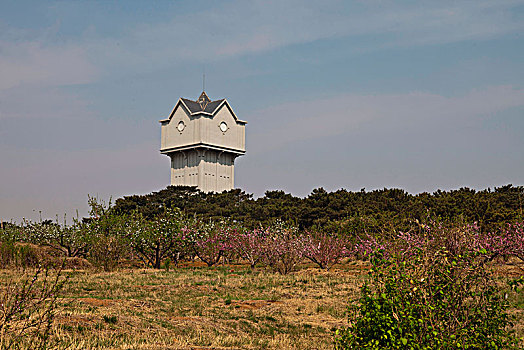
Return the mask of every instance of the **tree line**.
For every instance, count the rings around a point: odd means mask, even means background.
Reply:
[[[325,269],[352,251],[355,244],[367,237],[383,242],[394,240],[397,235],[419,230],[422,225],[441,223],[457,225],[474,224],[477,232],[507,240],[506,236],[499,235],[508,224],[522,222],[522,207],[523,187],[508,185],[492,190],[477,191],[466,188],[413,195],[399,189],[389,189],[353,192],[344,190],[328,192],[321,188],[313,190],[309,196],[302,198],[280,191],[267,191],[263,197],[256,199],[239,189],[221,193],[204,193],[193,187],[170,187],[150,194],[129,196],[117,199],[114,205],[107,205],[95,198],[89,197],[90,217],[74,219],[72,225],[48,220],[4,225],[0,230],[0,267],[16,265],[33,265],[42,260],[28,244],[46,248],[46,255],[87,258],[91,264],[109,270],[115,268],[119,261],[141,261],[143,265],[159,268],[164,261],[177,262],[183,260],[198,258],[210,266],[224,260],[233,261],[240,257],[254,266],[259,262],[269,266],[277,266],[280,262],[262,261],[282,250],[282,260],[292,256],[285,264],[296,265],[304,256]],[[515,256],[515,252],[503,252],[498,248],[509,245],[493,242],[497,255]],[[326,246],[326,252],[315,253],[317,257],[307,256],[304,252],[320,246]],[[518,258],[523,259],[520,234],[510,240],[519,244],[516,248]],[[332,262],[327,262],[320,255],[336,252]],[[282,225],[291,229],[292,235],[283,234]],[[283,267],[287,272],[293,268]]]
[[[113,208],[116,213],[127,214],[137,211],[147,219],[151,220],[161,215],[168,208],[179,208],[184,214],[196,216],[204,220],[216,221],[225,218],[242,223],[244,227],[253,228],[270,225],[277,220],[292,223],[301,230],[318,229],[347,234],[355,234],[363,232],[376,233],[395,231],[407,231],[416,227],[417,223],[430,219],[444,221],[477,223],[483,231],[493,231],[509,222],[523,221],[524,187],[509,185],[479,191],[465,187],[457,190],[428,192],[411,194],[401,189],[384,189],[369,191],[364,189],[354,192],[343,189],[329,192],[322,188],[314,189],[308,196],[303,198],[294,196],[281,190],[266,191],[264,196],[254,199],[253,195],[237,189],[221,193],[203,193],[194,187],[180,186],[170,186],[160,191],[144,195],[132,195],[117,199]]]

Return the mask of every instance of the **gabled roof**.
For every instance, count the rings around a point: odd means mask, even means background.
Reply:
[[[213,116],[219,111],[222,106],[226,106],[230,111],[236,121],[241,124],[247,124],[247,122],[238,119],[226,99],[211,101],[205,92],[202,92],[199,98],[195,101],[188,99],[184,98],[180,98],[167,119],[160,120],[161,123],[169,121],[180,104],[182,104],[189,112],[192,115],[204,114]]]
[[[195,114],[199,112],[203,112],[211,114],[214,114],[215,109],[226,99],[224,99],[214,101],[210,101],[207,103],[201,104],[195,101],[190,100],[185,98],[181,98],[185,105],[191,113],[191,114]]]

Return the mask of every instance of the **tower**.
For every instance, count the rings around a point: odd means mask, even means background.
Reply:
[[[247,122],[238,119],[226,99],[211,101],[205,92],[202,92],[199,98],[195,101],[183,98],[179,99],[168,118],[161,120],[161,147],[160,152],[170,157],[171,161],[171,185],[178,185],[195,186],[205,192],[219,192],[234,189],[234,162],[237,157],[245,154],[245,126]]]

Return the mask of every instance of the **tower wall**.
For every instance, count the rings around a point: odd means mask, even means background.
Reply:
[[[222,107],[212,118],[208,116],[201,117],[200,121],[200,137],[201,141],[207,144],[218,145],[232,149],[242,150],[245,151],[245,125],[237,124],[237,123],[227,107]],[[223,122],[227,123],[228,129],[226,132],[222,132],[219,126]]]
[[[164,149],[174,147],[190,145],[201,142],[200,131],[200,116],[193,116],[182,107],[176,109],[169,121],[162,123],[161,130],[161,149]],[[181,132],[177,128],[180,122],[184,122],[184,128]]]
[[[203,114],[199,115],[192,115],[184,107],[180,106],[174,112],[169,120],[162,122],[161,131],[161,150],[176,147],[187,146],[195,144],[202,143],[224,147],[241,151],[245,151],[245,125],[237,122],[229,110],[226,106],[221,107],[214,116],[207,115]],[[226,132],[221,132],[220,125],[224,121],[228,127]],[[184,128],[181,132],[177,128],[180,122],[184,122]]]
[[[201,190],[205,192],[220,192],[230,190],[234,188],[234,161],[237,155],[226,152],[208,149],[191,149],[186,151],[174,152],[170,154],[171,162],[171,185],[197,186]]]

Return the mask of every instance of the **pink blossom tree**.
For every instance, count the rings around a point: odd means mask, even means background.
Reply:
[[[287,225],[281,222],[277,222],[277,223],[265,229],[265,237],[263,241],[263,245],[264,253],[263,260],[272,270],[281,274],[287,274],[295,270],[296,266],[303,260],[303,249],[298,234],[298,229],[295,227]]]
[[[230,233],[225,222],[213,222],[205,223],[194,221],[184,228],[184,235],[192,247],[194,252],[198,258],[209,266],[212,266],[218,263],[223,256],[226,250],[230,248],[230,243],[229,245],[231,231]]]
[[[504,228],[497,232],[482,233],[478,232],[475,237],[475,246],[485,254],[488,260],[492,260],[499,256],[508,257],[512,256],[518,259],[524,264],[524,222],[518,222],[513,224],[508,223]]]
[[[319,266],[322,269],[328,270],[340,261],[344,257],[349,256],[352,249],[348,249],[350,243],[345,239],[337,235],[317,231],[307,232],[302,236],[302,242],[303,256]]]
[[[266,231],[259,229],[254,230],[236,231],[237,234],[232,237],[231,242],[232,249],[236,252],[238,256],[245,260],[249,262],[251,269],[255,269],[253,268],[261,261],[264,256],[265,251],[264,247],[266,236]]]

